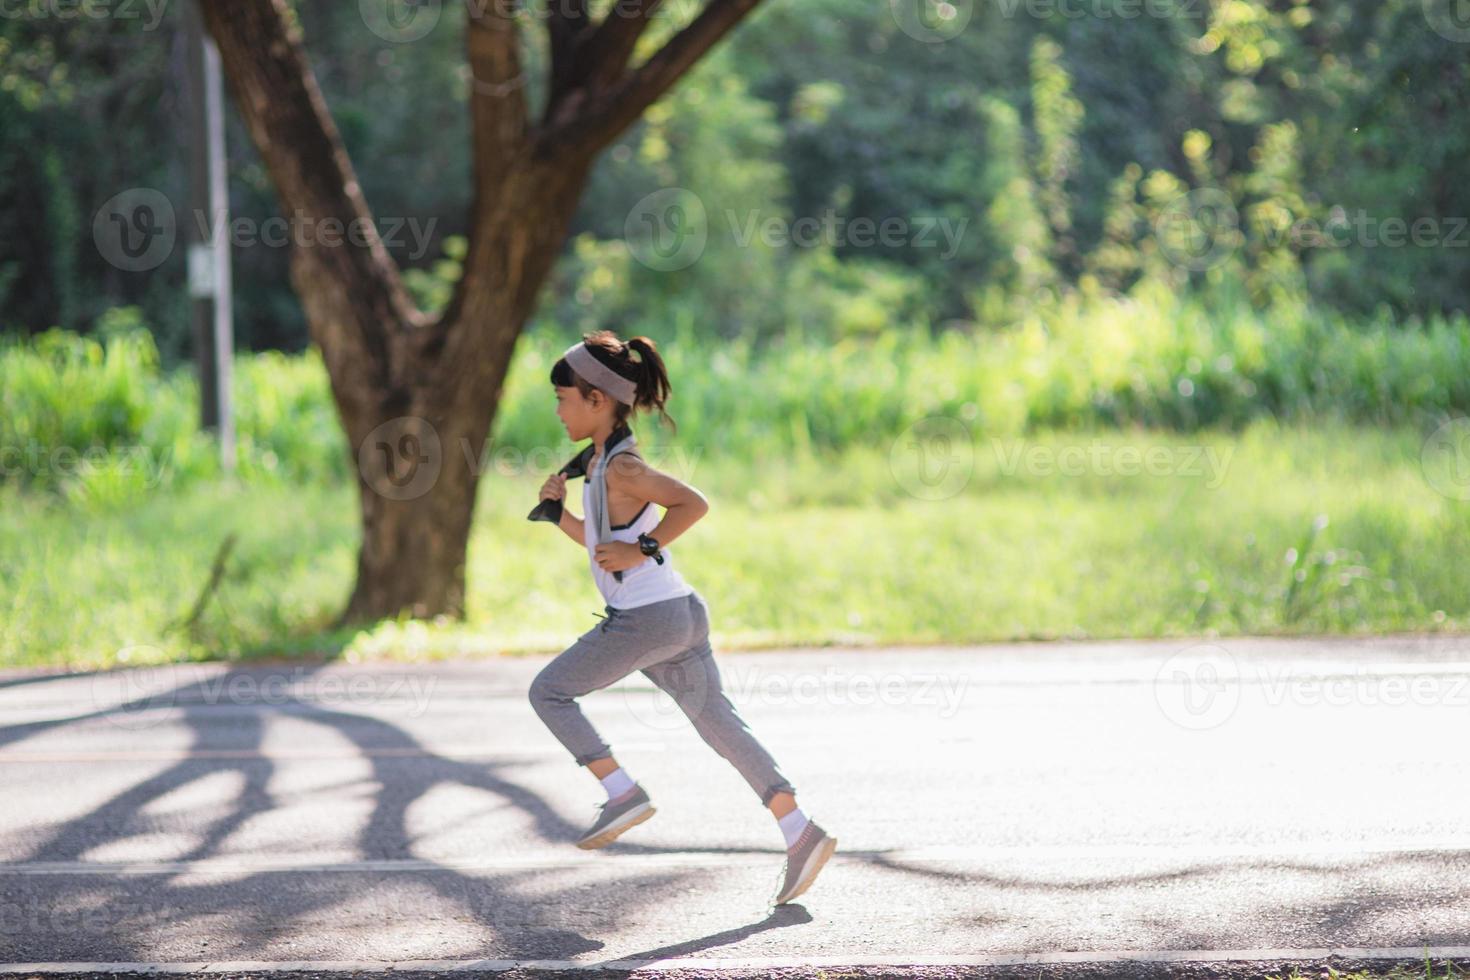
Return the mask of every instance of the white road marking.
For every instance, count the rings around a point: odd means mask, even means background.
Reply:
[[[520,748],[512,751],[492,745],[467,743],[439,745],[428,747],[334,748],[217,749],[143,749],[76,751],[0,751],[0,764],[142,761],[180,761],[190,759],[251,759],[274,760],[303,759],[351,759],[361,757],[407,757],[486,758],[529,755],[555,757],[566,756],[566,750],[559,745]],[[664,742],[626,742],[619,745],[635,751],[665,751],[669,746]]]
[[[0,964],[0,974],[97,973],[149,973],[168,974],[246,972],[360,972],[562,970],[639,970],[661,972],[680,970],[769,970],[807,967],[920,966],[989,966],[1135,962],[1320,961],[1332,958],[1359,960],[1442,960],[1470,958],[1470,946],[1442,946],[1438,947],[1331,947],[1292,949],[1182,950],[1114,950],[1035,953],[987,953],[929,956],[885,955],[723,958],[616,959],[603,961],[539,959],[426,960],[386,961],[360,960],[335,961],[107,962],[52,962]]]
[[[839,863],[868,863],[879,859],[899,863],[936,863],[977,866],[1008,860],[1080,859],[1161,860],[1187,861],[1244,858],[1324,857],[1339,860],[1370,855],[1427,853],[1470,857],[1470,839],[1311,842],[1265,845],[995,845],[975,847],[935,847],[838,850],[832,860]],[[607,866],[608,855],[578,853],[554,857],[532,854],[469,859],[394,859],[323,862],[304,855],[300,859],[212,858],[190,861],[150,861],[128,862],[69,861],[0,863],[0,876],[91,875],[101,876],[161,874],[182,875],[329,872],[351,873],[463,871],[509,869],[552,870]],[[654,867],[699,867],[762,866],[784,855],[774,846],[767,851],[723,853],[693,852],[615,855],[618,863]]]

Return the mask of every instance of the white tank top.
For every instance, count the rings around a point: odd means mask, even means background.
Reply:
[[[667,599],[691,594],[694,590],[673,566],[673,557],[668,546],[661,546],[662,564],[647,556],[641,563],[623,571],[621,582],[596,563],[595,552],[599,529],[591,526],[592,522],[584,519],[584,532],[589,562],[594,580],[606,603],[617,609],[629,609]],[[651,532],[660,522],[655,503],[649,501],[632,521],[625,525],[612,525],[611,540],[636,543],[640,534]],[[584,480],[583,495],[583,514],[587,512],[589,489]]]

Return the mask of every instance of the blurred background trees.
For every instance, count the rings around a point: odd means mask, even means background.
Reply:
[[[925,43],[905,34],[885,3],[802,0],[764,9],[602,157],[538,319],[565,332],[689,317],[705,335],[779,335],[793,324],[840,333],[1009,322],[1031,305],[1085,285],[1123,292],[1150,272],[1177,284],[1233,283],[1262,305],[1277,291],[1300,292],[1343,313],[1441,314],[1467,307],[1466,230],[1455,247],[1374,247],[1343,231],[1343,248],[1305,242],[1293,223],[1427,218],[1445,221],[1470,214],[1470,188],[1463,179],[1470,91],[1465,44],[1438,31],[1419,0],[1295,2],[1179,0],[1169,16],[1126,16],[1149,7],[1113,4],[1112,16],[1028,17],[1027,4],[976,4],[971,21],[947,40]],[[183,202],[182,59],[174,13],[152,29],[138,19],[6,18],[0,33],[0,330],[29,333],[55,325],[86,332],[109,306],[138,305],[167,364],[183,359],[189,343],[181,257],[144,277],[112,269],[90,244],[89,220],[102,201],[131,186],[154,187]],[[354,5],[300,3],[296,7],[317,72],[374,212],[432,230],[426,243],[401,234],[393,251],[420,303],[443,302],[457,265],[455,238],[466,233],[469,151],[460,17],[446,16],[424,39],[394,45],[367,31]],[[740,244],[731,233],[752,219],[820,217],[830,209],[848,217],[968,220],[955,253],[942,247]],[[712,231],[705,257],[684,270],[649,270],[627,254],[623,225],[630,209],[649,192],[678,185],[705,202]],[[287,283],[285,249],[236,249],[237,335],[245,348],[299,350],[307,344],[304,319]],[[1219,265],[1191,270],[1157,253],[1156,230],[1185,193],[1213,189],[1236,208],[1240,240]],[[233,214],[259,223],[276,213],[271,188],[244,132],[229,132]]]

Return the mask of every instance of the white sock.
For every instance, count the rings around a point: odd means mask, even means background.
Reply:
[[[610,799],[623,795],[634,788],[636,784],[623,768],[619,767],[600,780]]]
[[[778,818],[778,823],[783,833],[788,849],[794,845],[809,822],[808,818],[799,807],[782,817]]]

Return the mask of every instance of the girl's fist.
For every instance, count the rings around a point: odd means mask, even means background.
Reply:
[[[541,488],[540,495],[540,500],[554,499],[563,500],[565,496],[566,474],[557,473],[547,478]]]

